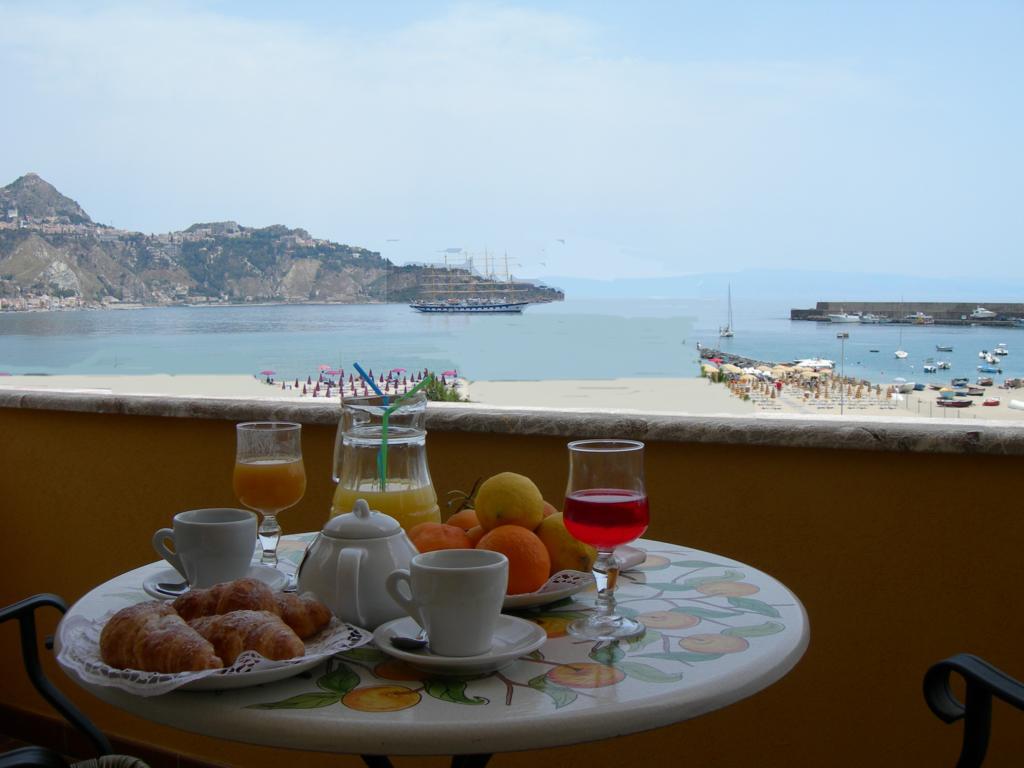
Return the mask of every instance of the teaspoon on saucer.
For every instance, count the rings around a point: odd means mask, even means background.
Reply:
[[[411,651],[422,649],[428,645],[428,642],[425,631],[421,631],[418,635],[414,637],[394,636],[389,639],[392,646],[400,650]]]

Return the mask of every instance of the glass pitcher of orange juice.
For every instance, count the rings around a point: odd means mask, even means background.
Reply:
[[[425,446],[425,423],[426,399],[422,392],[401,400],[387,418],[386,442],[384,438],[384,415],[388,409],[380,396],[346,399],[342,405],[342,416],[337,431],[334,455],[334,480],[338,483],[332,502],[331,516],[352,511],[355,501],[360,498],[365,499],[370,508],[394,517],[406,531],[423,522],[440,522],[440,512],[428,467]],[[397,398],[390,398],[393,406]]]

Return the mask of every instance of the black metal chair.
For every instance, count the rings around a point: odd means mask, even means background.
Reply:
[[[45,607],[52,607],[65,614],[68,608],[61,598],[52,594],[39,594],[0,609],[0,624],[16,618],[19,622],[21,650],[25,669],[33,685],[43,698],[73,726],[86,737],[99,755],[98,759],[72,764],[81,768],[148,768],[144,762],[136,758],[112,754],[113,750],[106,736],[54,686],[45,675],[40,662],[35,617],[36,610]],[[29,746],[12,750],[0,755],[0,768],[67,768],[69,762],[58,752],[47,747]],[[45,645],[52,649],[52,640],[48,638]]]
[[[976,768],[982,765],[987,751],[990,733],[992,696],[1024,711],[1024,685],[979,657],[969,654],[957,654],[932,666],[925,675],[923,685],[925,700],[934,714],[948,724],[962,719],[964,723],[962,746],[957,768]],[[950,688],[950,675],[955,672],[964,678],[966,685],[965,701],[960,703]]]

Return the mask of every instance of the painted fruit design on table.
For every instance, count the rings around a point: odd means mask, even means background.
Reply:
[[[630,682],[655,685],[680,683],[693,665],[714,663],[746,652],[760,639],[786,630],[780,609],[793,608],[793,603],[770,603],[755,597],[762,589],[736,567],[710,561],[686,559],[683,550],[650,550],[643,566],[621,575],[618,610],[647,624],[646,634],[628,641],[580,643],[566,634],[567,623],[593,610],[590,604],[570,597],[554,604],[516,613],[545,629],[549,639],[543,648],[494,673],[468,676],[441,676],[420,670],[369,645],[334,657],[315,681],[315,689],[282,699],[249,705],[261,709],[315,709],[338,706],[366,713],[389,713],[414,707],[428,700],[459,706],[511,705],[516,696],[545,696],[555,709],[566,708],[583,697],[599,695],[601,689]]]

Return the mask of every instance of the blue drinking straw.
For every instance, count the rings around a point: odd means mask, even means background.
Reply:
[[[363,369],[358,362],[352,364],[364,381],[375,393],[383,399],[383,405],[386,407],[389,403],[389,398],[379,388],[373,380]]]

